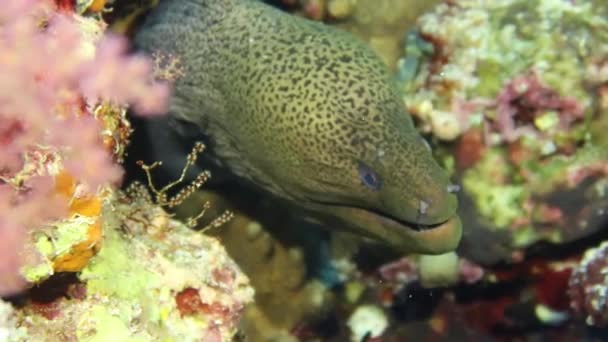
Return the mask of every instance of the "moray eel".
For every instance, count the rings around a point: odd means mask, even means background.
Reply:
[[[305,19],[289,15],[261,2],[242,0],[164,0],[147,18],[135,36],[135,46],[144,51],[175,55],[181,60],[184,75],[176,81],[170,107],[170,117],[183,126],[200,131],[208,138],[214,161],[240,178],[305,210],[328,226],[345,228],[386,243],[408,252],[435,254],[453,250],[460,240],[462,229],[457,213],[457,200],[448,177],[435,161],[428,146],[416,130],[404,106],[402,97],[386,67],[370,48],[348,33]]]

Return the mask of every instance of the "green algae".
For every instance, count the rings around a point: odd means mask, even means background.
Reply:
[[[21,273],[28,282],[36,284],[40,283],[54,274],[54,270],[52,262],[54,258],[70,251],[72,247],[88,239],[90,225],[95,222],[95,218],[76,215],[75,216],[58,222],[49,227],[35,236],[33,246],[38,255],[40,260],[36,263],[28,264],[21,269]]]
[[[463,184],[465,191],[474,198],[476,206],[480,214],[492,222],[492,225],[498,229],[506,227],[525,214],[521,204],[527,195],[527,190],[522,184],[511,184],[507,182],[514,169],[508,163],[503,153],[499,150],[492,150],[487,153],[481,161],[479,161],[475,167],[467,170],[463,178]]]
[[[458,10],[446,5],[439,5],[434,12],[421,16],[417,29],[410,32],[405,42],[396,78],[401,84],[406,105],[422,121],[421,130],[436,133],[430,124],[434,116],[453,111],[454,105],[461,101],[494,100],[506,83],[515,77],[535,69],[541,82],[563,96],[571,96],[586,108],[587,117],[591,117],[595,99],[588,87],[589,65],[608,54],[608,20],[600,13],[607,13],[606,3],[594,2],[578,2],[574,4],[560,0],[505,0],[486,2],[468,1],[459,1]],[[420,41],[434,43],[433,53],[428,52]],[[492,120],[494,115],[491,109],[480,110],[487,119]],[[462,132],[475,123],[462,121]],[[419,70],[415,76],[411,76],[412,70]]]
[[[439,138],[431,141],[439,148],[437,154],[444,164],[451,164],[459,155],[450,156],[451,150],[440,141],[451,141],[472,128],[485,132],[483,141],[475,143],[467,142],[467,150],[475,149],[478,143],[482,157],[469,168],[456,173],[461,179],[465,195],[472,199],[476,218],[486,229],[508,231],[512,246],[524,247],[541,239],[557,243],[581,236],[579,224],[584,225],[583,209],[606,200],[603,168],[608,158],[605,87],[608,77],[602,66],[608,54],[608,6],[602,1],[582,1],[574,3],[560,0],[502,0],[487,2],[461,0],[456,7],[440,4],[434,11],[420,18],[417,28],[418,38],[433,43],[433,53],[421,53],[416,48],[420,43],[414,38],[407,39],[402,62],[414,58],[419,71],[414,77],[400,78],[405,104],[419,120],[419,129]],[[560,107],[525,104],[507,102],[518,101],[517,91],[525,92],[527,88],[518,89],[517,85],[539,87],[536,91],[549,93]],[[461,132],[456,134],[435,122],[449,114],[459,119]],[[513,124],[523,128],[515,138],[503,124],[505,120],[513,120]],[[581,196],[581,203],[569,205],[558,196]],[[523,110],[519,117],[506,118],[505,106],[513,110]],[[576,214],[571,210],[582,210]]]
[[[84,319],[88,321],[87,325],[94,327],[91,331],[87,331],[77,330],[77,336],[79,341],[88,342],[110,342],[114,341],[135,342],[143,342],[147,340],[142,336],[138,337],[134,337],[127,324],[129,317],[125,315],[118,314],[117,316],[115,312],[110,312],[106,306],[98,305],[91,308],[90,307],[89,316]]]
[[[104,206],[102,216],[104,239],[99,252],[78,275],[79,282],[75,285],[76,296],[57,299],[51,306],[59,314],[49,319],[36,310],[24,310],[16,313],[19,328],[24,331],[24,336],[14,341],[41,340],[60,331],[64,340],[96,342],[132,341],[202,341],[207,335],[229,341],[236,332],[236,322],[244,305],[253,299],[253,290],[249,285],[248,280],[229,257],[218,241],[191,230],[182,223],[172,220],[164,210],[148,201],[143,197],[129,198],[122,194],[113,194]],[[186,289],[192,290],[202,303],[195,312],[184,312],[178,305],[177,296]],[[55,250],[55,246],[45,234],[37,238],[37,250],[49,253]]]
[[[103,247],[98,254],[81,273],[80,279],[87,282],[88,291],[92,293],[99,293],[124,299],[132,299],[140,296],[145,293],[154,286],[157,281],[154,273],[142,267],[140,263],[134,261],[134,255],[130,252],[133,248],[130,243],[113,230],[108,230],[106,234]]]

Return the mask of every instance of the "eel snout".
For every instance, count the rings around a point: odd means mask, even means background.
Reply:
[[[345,222],[350,222],[352,229],[372,238],[387,242],[397,249],[409,252],[414,252],[424,254],[440,254],[452,251],[457,247],[462,235],[462,227],[460,219],[455,213],[447,219],[440,223],[432,225],[424,225],[419,223],[405,222],[376,212],[358,208],[348,207],[332,207],[332,215],[341,218]]]
[[[419,197],[417,204],[417,213],[415,223],[421,226],[433,226],[441,224],[449,220],[453,216],[454,216],[457,209],[457,198],[455,194],[450,192],[446,189],[445,191],[438,191],[436,194]]]
[[[391,165],[416,165],[425,167],[409,168],[396,168],[405,171],[401,174],[394,171],[385,173],[400,177],[386,177],[385,187],[379,191],[378,207],[366,208],[359,208],[343,209],[339,215],[372,233],[374,237],[388,242],[400,249],[426,254],[435,254],[442,253],[455,249],[459,242],[462,234],[461,222],[457,214],[458,203],[457,194],[459,187],[451,183],[447,173],[439,167],[433,159],[430,153],[420,154],[419,158],[410,163],[390,164]]]

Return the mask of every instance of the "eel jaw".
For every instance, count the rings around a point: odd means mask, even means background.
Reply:
[[[400,221],[373,211],[360,208],[336,205],[326,205],[324,212],[338,218],[341,223],[346,223],[348,229],[386,243],[402,251],[425,254],[441,254],[455,250],[459,243],[462,235],[462,226],[459,217],[455,214],[444,222],[434,225],[421,225]]]

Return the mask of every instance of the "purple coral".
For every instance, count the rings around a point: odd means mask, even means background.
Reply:
[[[561,129],[567,129],[574,121],[579,120],[583,117],[584,111],[583,107],[575,98],[568,96],[561,96],[553,89],[544,84],[536,72],[532,70],[525,74],[516,77],[506,84],[498,96],[496,105],[498,114],[497,121],[497,129],[508,142],[512,142],[518,138],[522,133],[533,130],[531,125],[537,117],[549,110],[556,111],[559,115],[559,124]]]
[[[574,270],[569,281],[569,285],[568,294],[570,298],[571,307],[576,314],[585,318],[587,324],[600,327],[608,326],[608,241],[604,241],[601,245],[586,252],[581,262]]]
[[[96,44],[83,33],[82,19],[71,13],[58,13],[54,2],[47,0],[8,0],[0,6],[0,72],[2,78],[0,85],[0,296],[19,290],[23,284],[17,274],[22,258],[20,254],[28,230],[49,220],[61,217],[63,211],[54,209],[65,207],[65,199],[55,194],[52,174],[59,155],[63,167],[73,176],[95,190],[99,185],[120,182],[122,171],[103,144],[100,134],[102,127],[89,110],[101,100],[122,104],[131,104],[142,114],[164,113],[168,96],[167,86],[153,82],[150,75],[152,64],[142,56],[127,56],[125,39],[117,37],[102,37]],[[86,47],[96,46],[94,55],[86,53]]]

